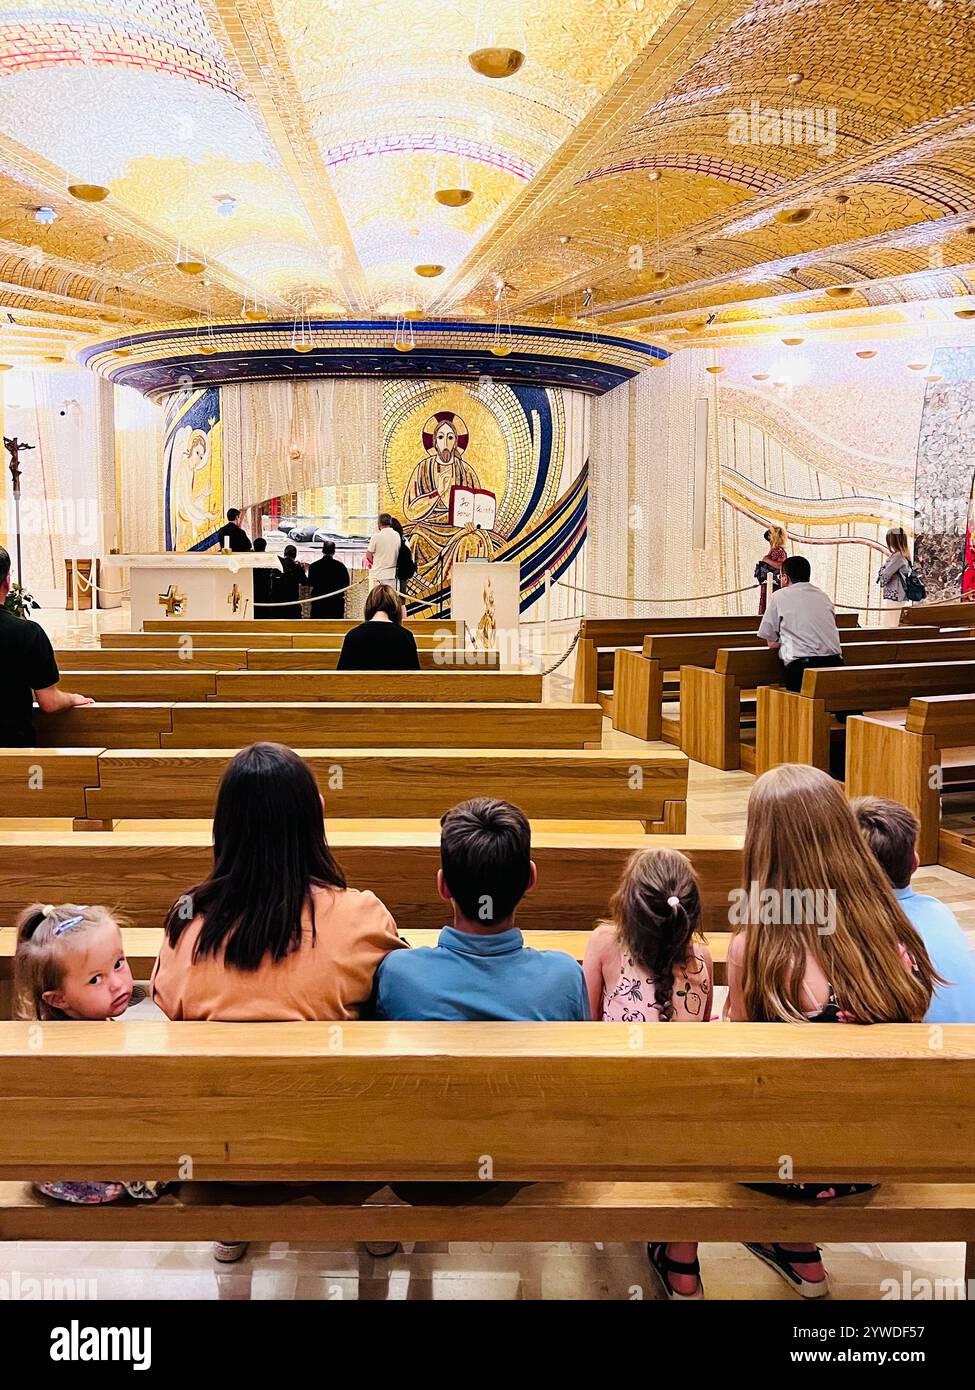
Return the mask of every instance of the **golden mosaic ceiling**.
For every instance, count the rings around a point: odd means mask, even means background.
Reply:
[[[897,307],[941,302],[946,317],[975,287],[975,104],[972,99],[975,5],[967,0],[457,0],[71,0],[0,0],[0,308],[22,329],[94,336],[117,328],[254,314],[369,319],[410,308],[457,320],[509,316],[515,321],[572,323],[674,343],[756,331],[785,316],[816,326],[889,322]],[[469,52],[494,45],[522,50],[526,61],[513,76],[493,81],[472,69]],[[82,203],[67,193],[69,182],[107,186],[104,202]],[[472,190],[466,205],[443,207],[433,194],[444,187]],[[445,267],[439,276],[419,278],[419,264]]]

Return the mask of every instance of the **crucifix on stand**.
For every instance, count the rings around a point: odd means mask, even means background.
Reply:
[[[9,469],[13,484],[13,495],[15,507],[15,521],[17,582],[22,584],[21,537],[20,505],[21,495],[20,479],[22,471],[20,461],[20,451],[32,450],[35,446],[20,442],[17,438],[4,438],[4,444],[10,456]]]

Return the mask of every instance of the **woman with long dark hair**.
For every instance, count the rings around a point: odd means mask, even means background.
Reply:
[[[288,747],[260,742],[240,751],[226,768],[218,793],[213,825],[214,861],[208,878],[182,896],[171,909],[152,979],[153,997],[170,1019],[237,1021],[356,1020],[371,994],[375,970],[389,951],[405,945],[388,910],[374,894],[350,889],[326,842],[323,803],[309,766]]]

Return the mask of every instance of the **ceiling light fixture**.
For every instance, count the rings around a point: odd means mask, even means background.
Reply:
[[[443,274],[445,268],[443,265],[431,263],[425,263],[414,266],[415,273],[422,278],[435,278]]]
[[[877,354],[875,350],[860,350],[855,353],[857,357],[863,360],[867,360],[875,358]]]
[[[782,209],[774,214],[774,220],[782,225],[791,226],[799,226],[809,221],[814,216],[814,208],[807,206],[797,206],[799,207]]]
[[[57,220],[58,214],[54,209],[48,206],[42,206],[35,209],[34,216],[34,220],[38,223],[44,226],[50,226]]]
[[[499,45],[478,48],[468,54],[468,61],[473,70],[480,75],[494,80],[509,78],[519,71],[525,62],[526,54],[516,47]]]

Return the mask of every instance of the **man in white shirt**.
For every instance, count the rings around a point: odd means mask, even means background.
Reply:
[[[400,545],[399,535],[392,525],[392,519],[389,513],[381,513],[378,519],[378,529],[369,542],[367,557],[371,563],[372,588],[379,584],[385,584],[397,590],[396,568]]]
[[[810,583],[811,568],[804,556],[791,556],[782,564],[781,587],[772,597],[758,630],[758,636],[766,640],[771,649],[777,649],[784,666],[784,683],[789,691],[800,692],[804,670],[813,667],[843,666],[841,645],[832,602],[824,592]]]

